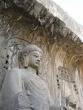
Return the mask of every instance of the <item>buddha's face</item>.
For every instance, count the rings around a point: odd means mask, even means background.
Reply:
[[[40,63],[42,56],[42,54],[38,51],[33,51],[28,54],[30,55],[26,55],[25,61],[25,65],[24,65],[26,69],[28,66],[35,68],[36,69],[38,69],[39,65],[40,67]]]

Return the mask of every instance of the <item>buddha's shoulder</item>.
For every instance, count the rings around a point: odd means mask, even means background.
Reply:
[[[10,72],[11,72],[11,73],[20,71],[20,69],[18,68],[13,68],[7,71]]]
[[[27,75],[28,77],[29,73],[26,69],[16,68],[14,68],[8,71],[9,74],[15,74],[13,75],[17,74],[20,75],[18,74],[25,76],[23,75]]]
[[[9,72],[6,73],[11,74],[19,74],[23,73],[24,70],[19,68],[13,68],[7,71]]]

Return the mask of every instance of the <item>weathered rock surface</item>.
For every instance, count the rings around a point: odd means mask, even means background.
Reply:
[[[66,99],[70,99],[67,97],[70,96],[71,102],[73,98],[74,99],[78,105],[83,105],[78,103],[82,103],[82,90],[79,78],[79,74],[80,76],[81,81],[83,77],[82,73],[83,71],[82,66],[83,68],[83,47],[81,42],[79,38],[78,29],[77,23],[73,25],[74,21],[73,23],[67,15],[64,15],[63,11],[52,2],[48,0],[19,0],[7,0],[3,1],[1,0],[0,3],[0,84],[1,84],[0,88],[2,88],[2,85],[4,78],[3,78],[7,70],[13,68],[17,66],[17,61],[16,56],[19,49],[21,49],[21,45],[27,45],[28,43],[32,43],[37,45],[43,49],[44,53],[43,60],[41,64],[40,73],[41,77],[45,80],[50,90],[51,95],[54,101],[57,105],[65,105],[66,103]],[[68,22],[66,21],[69,20]],[[81,72],[78,71],[80,70]]]
[[[75,41],[79,39],[77,36],[78,35],[79,37],[81,33],[80,34],[80,29],[76,22],[69,17],[63,10],[52,1],[48,0],[42,1],[44,0],[29,0],[31,1],[25,0],[21,1],[17,0],[9,0],[11,1],[6,0],[4,5],[3,1],[2,3],[2,7],[7,8],[7,7],[11,7],[16,5],[16,6],[21,8],[25,10],[25,11],[31,15],[32,15],[42,24],[40,25],[45,25],[45,28],[47,28],[47,31],[50,31],[51,36],[55,36],[53,35],[56,34],[56,27],[57,29],[57,33],[59,30],[59,32],[62,36],[64,34],[65,37],[69,35],[71,36],[69,37],[72,37]],[[58,26],[57,28],[56,26],[57,23],[58,25]],[[50,30],[48,29],[49,27],[50,29]],[[68,29],[69,27],[70,29],[70,30]],[[76,33],[77,35],[75,35]]]

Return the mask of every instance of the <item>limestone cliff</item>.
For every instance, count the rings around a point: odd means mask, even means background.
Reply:
[[[29,43],[37,44],[40,48],[41,47],[44,53],[43,57],[43,61],[42,61],[40,70],[41,76],[46,82],[50,90],[50,92],[55,104],[67,106],[66,103],[67,99],[69,104],[71,102],[75,105],[73,109],[80,107],[82,108],[82,86],[83,76],[82,72],[83,72],[82,66],[83,58],[83,48],[81,40],[79,38],[79,34],[80,34],[78,30],[79,26],[74,22],[55,4],[52,1],[48,0],[19,0],[4,0],[0,1],[0,75],[1,73],[0,82],[1,86],[0,87],[1,88],[4,78],[4,76],[7,70],[16,67],[18,64],[17,59],[17,55],[18,49],[21,49],[21,45],[26,45]],[[73,101],[71,100],[76,99]]]

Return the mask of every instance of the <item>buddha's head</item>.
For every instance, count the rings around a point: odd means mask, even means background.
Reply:
[[[30,44],[28,45],[20,52],[19,53],[18,57],[19,56],[18,58],[20,62],[21,66],[21,67],[26,68],[31,67],[35,69],[38,69],[39,68],[42,56],[42,52],[43,53],[41,49],[39,47],[35,45]]]

